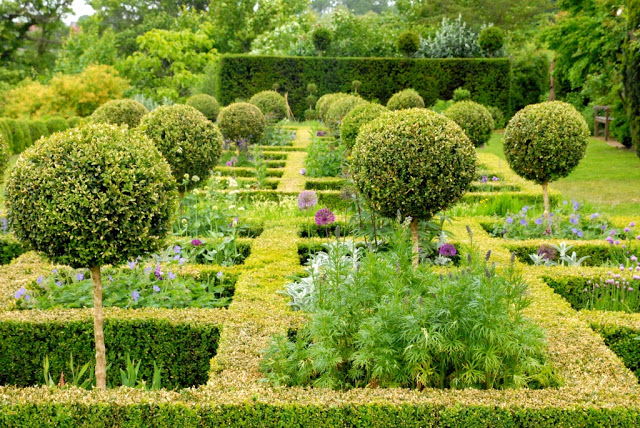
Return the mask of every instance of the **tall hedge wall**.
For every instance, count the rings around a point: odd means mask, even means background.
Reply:
[[[241,55],[222,55],[215,68],[216,96],[225,106],[238,99],[247,99],[257,92],[272,88],[274,84],[279,84],[279,91],[288,93],[289,103],[296,117],[301,118],[306,110],[307,84],[316,83],[319,95],[336,92],[351,92],[353,80],[362,82],[358,93],[367,100],[377,100],[384,105],[394,93],[406,88],[413,88],[418,91],[428,105],[432,105],[438,99],[451,99],[454,90],[460,86],[470,90],[474,101],[498,107],[506,113],[510,114],[510,63],[508,59],[427,59],[288,57]]]

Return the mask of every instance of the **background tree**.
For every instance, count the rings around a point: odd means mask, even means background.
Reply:
[[[504,32],[501,28],[494,26],[490,26],[483,29],[480,33],[478,38],[478,42],[482,50],[487,54],[492,57],[496,55],[502,48],[504,44]]]
[[[624,82],[627,116],[628,114],[632,141],[639,157],[640,155],[640,0],[627,0],[626,11],[628,15],[627,32],[625,44],[624,69]]]
[[[320,56],[329,49],[332,39],[332,34],[330,30],[323,27],[319,27],[313,31],[312,36],[313,44],[317,51],[319,56]]]
[[[407,57],[412,57],[418,50],[420,46],[420,36],[416,32],[412,31],[404,31],[398,38],[397,45],[398,51],[402,54]]]

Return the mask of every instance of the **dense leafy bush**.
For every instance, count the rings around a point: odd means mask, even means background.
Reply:
[[[287,117],[287,105],[284,97],[275,91],[271,90],[272,91],[263,91],[253,95],[248,102],[258,107],[262,112],[268,121],[278,121]]]
[[[129,99],[122,99],[109,101],[96,109],[90,119],[95,123],[107,123],[117,125],[126,125],[130,128],[136,128],[142,119],[148,112],[147,108],[137,101]]]
[[[456,88],[458,89],[454,90],[452,100],[456,102],[469,100],[471,99],[471,95],[470,91],[463,88]]]
[[[345,156],[345,149],[343,145],[339,144],[339,140],[330,140],[319,138],[314,138],[307,150],[308,154],[305,160],[306,175],[310,177],[333,177],[337,176],[341,173]]]
[[[625,40],[625,49],[623,73],[624,88],[626,93],[626,111],[629,121],[630,133],[632,137],[632,142],[636,149],[636,153],[640,156],[640,52],[640,48],[638,44],[638,29],[640,25],[640,17],[639,4],[638,0],[630,0],[627,6],[629,15],[627,23],[627,34]]]
[[[591,327],[603,336],[606,345],[624,362],[625,366],[635,373],[636,377],[640,378],[640,348],[638,345],[638,337],[640,337],[640,330],[612,324],[601,325],[592,323]]]
[[[469,58],[482,56],[477,34],[462,20],[461,14],[457,19],[451,20],[443,17],[441,26],[432,37],[422,40],[418,54],[423,57],[430,58]]]
[[[505,124],[506,124],[504,114],[500,108],[493,106],[485,106],[490,113],[494,122],[494,128],[496,129],[500,129],[504,128]]]
[[[511,78],[511,96],[513,111],[518,111],[528,105],[538,103],[547,95],[549,88],[549,60],[547,54],[539,52],[526,52],[526,53],[516,57],[513,62],[512,68],[513,72]],[[484,105],[497,105],[489,100],[481,101]],[[504,106],[498,105],[505,112],[510,112]]]
[[[325,123],[331,130],[335,132],[339,131],[342,120],[347,113],[348,113],[355,107],[366,103],[366,101],[359,97],[354,95],[349,95],[340,98],[331,104],[324,118]]]
[[[416,32],[412,31],[407,31],[400,34],[397,41],[397,47],[398,51],[407,57],[411,57],[417,52],[420,47],[420,36]]]
[[[506,159],[510,166],[517,174],[526,179],[542,185],[545,199],[545,213],[549,214],[549,208],[547,187],[548,183],[568,175],[579,163],[585,154],[589,139],[590,133],[587,125],[578,111],[572,105],[562,102],[554,101],[527,106],[516,114],[510,121],[505,131],[505,136],[503,140],[503,148]]]
[[[8,143],[3,136],[0,132],[0,182],[4,176],[4,173],[8,165],[9,160],[12,153]]]
[[[319,119],[325,121],[327,113],[332,104],[338,100],[349,95],[345,93],[339,92],[335,93],[326,94],[322,96],[317,100],[316,105],[316,109]]]
[[[344,117],[340,129],[341,140],[347,149],[351,150],[355,143],[356,138],[362,125],[368,123],[389,110],[387,108],[378,104],[370,103],[365,104],[357,105],[348,113]]]
[[[397,110],[413,108],[424,108],[425,104],[423,99],[418,92],[413,89],[405,89],[395,94],[388,100],[387,105],[388,110]]]
[[[233,103],[221,110],[218,116],[218,125],[225,139],[237,143],[243,140],[250,144],[259,143],[265,133],[266,125],[266,120],[264,115],[259,108],[252,104],[248,103]]]
[[[258,90],[271,87],[275,82],[280,84],[279,92],[288,93],[288,101],[295,117],[304,117],[304,111],[309,108],[306,86],[300,82],[314,82],[317,86],[319,95],[350,91],[353,80],[362,82],[357,94],[366,100],[376,100],[385,105],[393,94],[411,86],[423,97],[426,106],[433,105],[437,99],[450,100],[454,90],[460,87],[471,89],[474,101],[487,105],[496,105],[506,113],[511,112],[509,105],[511,67],[509,59],[458,59],[347,58],[258,56],[254,55],[223,55],[218,62],[215,78],[218,83],[215,96],[223,104],[229,104],[238,99],[248,99]],[[320,104],[315,109],[321,114]]]
[[[30,133],[30,138],[32,143],[34,143],[42,137],[50,135],[45,121],[41,120],[33,120],[28,122]]]
[[[193,188],[200,184],[200,180],[207,180],[220,157],[222,150],[222,136],[216,125],[212,123],[203,115],[193,107],[178,104],[158,108],[144,117],[141,123],[141,127],[148,137],[152,139],[158,149],[169,163],[174,177],[182,191]]]
[[[490,56],[495,56],[502,48],[504,44],[504,32],[501,28],[494,26],[488,26],[481,31],[478,37],[478,43],[483,52]]]
[[[70,128],[79,126],[84,123],[85,119],[82,118],[78,116],[73,116],[67,119],[68,126],[70,127]]]
[[[323,27],[319,27],[313,31],[311,35],[313,44],[316,49],[320,55],[324,52],[328,50],[331,44],[332,38],[332,32],[328,29]]]
[[[364,254],[353,244],[337,242],[327,245],[327,254],[316,255],[303,281],[304,289],[295,291],[300,307],[310,313],[309,322],[291,337],[280,335],[273,338],[261,366],[270,381],[278,385],[303,386],[343,389],[356,387],[461,388],[540,388],[557,384],[551,365],[545,361],[545,344],[543,331],[521,313],[529,304],[527,285],[511,266],[503,275],[496,274],[495,269],[474,253],[474,261],[455,275],[439,276],[423,267],[414,270],[411,266],[411,247],[404,240],[394,242],[392,252]]]
[[[190,106],[201,112],[205,117],[211,121],[216,121],[220,110],[220,106],[217,100],[213,96],[206,94],[198,94],[190,97],[186,100],[185,104]]]
[[[445,111],[444,115],[456,122],[465,132],[473,144],[477,147],[484,145],[490,139],[494,124],[493,119],[490,112],[482,105],[472,101],[462,101],[454,104]]]
[[[52,134],[58,132],[64,131],[68,128],[68,124],[65,118],[61,117],[52,117],[47,119],[46,120],[46,124],[49,134]]]

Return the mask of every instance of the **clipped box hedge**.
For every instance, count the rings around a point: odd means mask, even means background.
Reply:
[[[395,58],[345,58],[236,55],[222,55],[215,66],[216,97],[226,106],[238,99],[248,99],[254,94],[279,84],[279,92],[288,93],[289,104],[295,116],[301,118],[308,107],[306,87],[310,82],[317,85],[319,95],[338,92],[350,92],[354,79],[362,82],[357,93],[364,98],[386,104],[393,94],[407,88],[413,88],[422,96],[427,106],[434,104],[437,99],[451,99],[454,90],[462,86],[472,92],[472,99],[480,103],[498,107],[505,112],[510,112],[510,79],[511,67],[509,59],[417,59]]]

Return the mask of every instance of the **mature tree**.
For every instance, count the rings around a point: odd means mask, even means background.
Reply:
[[[640,157],[640,0],[628,0],[626,5],[628,17],[626,42],[625,43],[624,70],[624,83],[627,115],[629,118],[630,129],[632,141],[638,155]]]
[[[339,6],[345,6],[352,12],[355,14],[363,14],[370,12],[381,13],[391,8],[393,4],[393,1],[381,0],[311,0],[310,6],[315,10],[321,13],[327,13]]]

